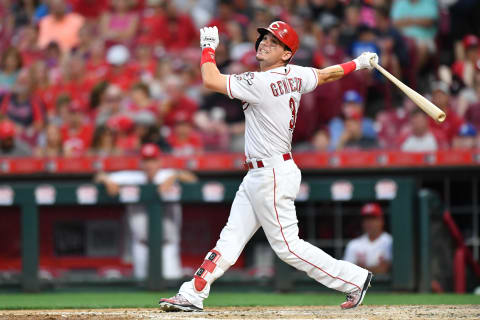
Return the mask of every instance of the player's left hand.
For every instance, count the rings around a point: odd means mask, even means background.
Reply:
[[[364,52],[354,60],[356,64],[356,70],[367,69],[372,70],[374,67],[372,61],[378,64],[378,56],[376,53],[368,52]]]
[[[212,27],[205,27],[200,29],[200,45],[202,49],[202,50],[209,47],[213,49],[214,50],[216,49],[219,43],[219,39],[218,30],[216,26]]]

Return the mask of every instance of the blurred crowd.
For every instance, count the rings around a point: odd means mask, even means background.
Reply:
[[[441,126],[428,117],[378,72],[358,71],[339,81],[323,85],[302,99],[294,136],[294,151],[317,151],[383,149],[414,151],[431,151],[449,148],[470,149],[480,147],[480,1],[472,0],[190,0],[0,0],[0,156],[73,157],[83,155],[105,156],[118,155],[136,155],[144,143],[156,143],[163,152],[179,156],[188,156],[206,152],[243,152],[244,121],[241,102],[203,89],[200,74],[199,27],[217,25],[221,40],[215,56],[221,73],[240,73],[257,69],[253,44],[257,37],[256,28],[277,20],[287,21],[296,29],[301,40],[300,47],[293,60],[295,64],[320,68],[350,60],[364,51],[374,51],[380,56],[380,64],[408,85],[425,95],[446,112],[448,118]]]

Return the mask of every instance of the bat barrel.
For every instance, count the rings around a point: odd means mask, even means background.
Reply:
[[[427,99],[406,85],[382,67],[372,60],[371,62],[373,66],[387,78],[391,81],[401,90],[419,107],[431,117],[438,122],[443,122],[446,118],[445,112],[439,108]]]

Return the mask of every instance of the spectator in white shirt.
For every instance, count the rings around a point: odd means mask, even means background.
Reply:
[[[392,259],[392,239],[391,235],[384,231],[384,218],[382,208],[376,203],[367,203],[362,207],[361,214],[363,218],[362,227],[365,234],[352,240],[347,244],[343,260],[351,262],[362,267],[366,268],[376,274],[384,274],[390,271]]]
[[[411,132],[404,141],[401,145],[401,150],[409,152],[425,152],[434,151],[438,150],[439,145],[437,140],[435,136],[432,132],[429,126],[428,116],[422,111],[420,109],[416,109],[412,111],[410,122],[411,126]]]

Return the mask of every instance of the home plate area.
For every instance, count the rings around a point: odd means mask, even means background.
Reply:
[[[294,307],[236,307],[206,308],[204,312],[190,313],[166,313],[158,309],[99,309],[77,310],[22,310],[0,311],[0,319],[9,320],[13,319],[44,320],[59,320],[63,319],[84,320],[96,319],[101,320],[126,319],[245,319],[331,319],[354,320],[381,320],[414,319],[480,319],[480,307],[473,305],[439,305],[431,306],[427,305],[421,306],[405,305],[403,306],[362,306],[356,309],[344,311],[337,307],[330,306]]]

